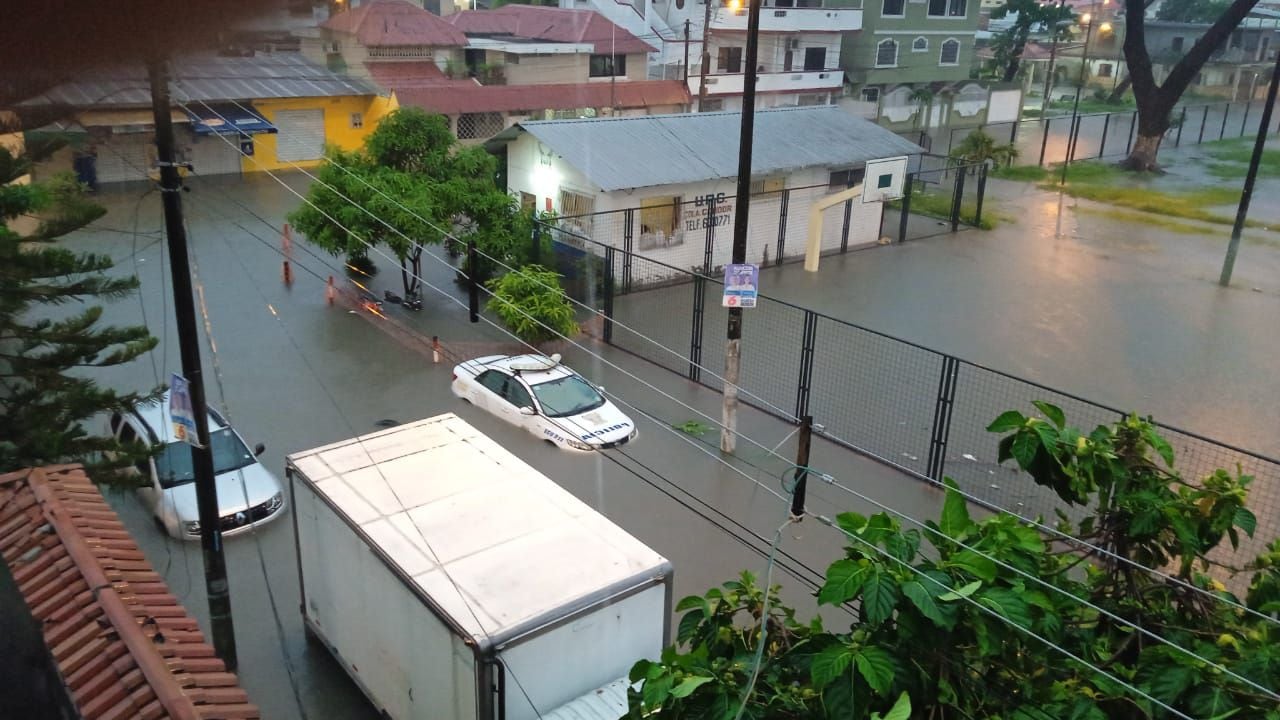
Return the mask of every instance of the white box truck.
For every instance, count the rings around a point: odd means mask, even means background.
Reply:
[[[310,634],[324,644],[384,716],[397,720],[533,720],[537,718],[617,718],[626,711],[626,676],[636,659],[658,657],[670,634],[672,567],[665,559],[452,413],[290,455],[286,464],[292,502],[304,624]]]

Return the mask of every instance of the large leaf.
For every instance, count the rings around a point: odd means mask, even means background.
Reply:
[[[997,572],[997,567],[994,561],[971,550],[965,550],[951,556],[943,565],[961,569],[984,581],[990,582],[995,579]]]
[[[1237,707],[1235,701],[1227,690],[1219,686],[1202,685],[1195,689],[1188,699],[1188,707],[1194,716],[1202,718],[1214,719],[1226,716]]]
[[[898,586],[892,577],[881,571],[873,571],[867,578],[863,586],[862,601],[862,608],[868,622],[874,624],[882,623],[891,617],[899,596]]]
[[[1255,515],[1245,507],[1239,507],[1235,512],[1233,520],[1233,524],[1247,533],[1252,538],[1256,528],[1257,520]]]
[[[819,690],[825,687],[838,677],[843,674],[853,660],[854,655],[851,649],[845,645],[839,644],[825,649],[814,656],[810,668],[810,673],[813,684]]]
[[[955,601],[970,596],[980,588],[982,584],[982,580],[975,580],[961,587],[938,596],[938,600],[945,602]]]
[[[715,678],[703,676],[689,676],[684,679],[670,691],[671,697],[678,698],[683,698],[688,696],[695,690],[702,685],[713,680]]]
[[[1158,665],[1152,667],[1150,671],[1141,673],[1146,677],[1146,689],[1154,697],[1164,703],[1173,704],[1190,687],[1196,678],[1196,673],[1193,668],[1180,665]]]
[[[688,642],[693,636],[699,626],[706,617],[701,609],[689,612],[681,618],[678,626],[677,637],[677,642],[682,644]]]
[[[1008,410],[996,418],[987,428],[987,432],[997,433],[1001,433],[1021,427],[1026,422],[1026,417],[1021,413],[1015,410]]]
[[[1031,466],[1042,441],[1036,433],[1028,430],[1020,432],[1014,436],[1010,450],[1012,456],[1023,470],[1028,470]]]
[[[947,488],[939,528],[943,534],[951,538],[959,539],[969,528],[973,526],[973,522],[968,512],[967,501],[958,491],[958,487],[952,478],[947,478],[943,480]]]
[[[1024,628],[1030,629],[1033,621],[1028,606],[1022,598],[1015,592],[1006,588],[990,587],[977,595],[977,601],[984,606],[989,608],[1010,621]]]
[[[911,705],[909,695],[904,691],[900,695],[892,708],[886,714],[882,716],[877,713],[873,714],[873,720],[909,720],[911,713]]]
[[[672,686],[673,680],[669,674],[664,674],[655,679],[649,679],[644,682],[642,693],[643,702],[647,707],[654,708],[661,706],[664,701],[669,697]]]
[[[1065,427],[1065,416],[1062,410],[1056,406],[1047,402],[1038,400],[1035,400],[1031,403],[1044,414],[1047,419],[1054,424],[1054,426],[1060,430]]]
[[[702,596],[696,595],[691,595],[680,600],[675,607],[675,612],[682,612],[696,608],[701,608],[705,611],[707,607],[706,601]]]
[[[895,668],[892,656],[886,651],[878,647],[871,646],[861,649],[854,659],[858,672],[872,689],[879,694],[887,692],[894,678]]]
[[[827,572],[827,580],[819,592],[819,604],[841,604],[853,598],[861,588],[868,572],[868,567],[859,565],[857,561],[848,559],[837,561],[830,566]]]
[[[918,581],[910,581],[902,585],[902,592],[923,615],[938,625],[949,629],[953,624],[953,620],[943,611],[934,595]]]

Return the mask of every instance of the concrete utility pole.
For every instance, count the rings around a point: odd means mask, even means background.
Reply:
[[[1256,178],[1257,173],[1271,123],[1280,77],[1280,53],[1278,53],[1275,66],[1270,82],[1263,112],[1250,161],[1249,167],[1220,278],[1220,286],[1229,286],[1236,257]]]
[[[698,96],[698,112],[702,112],[707,92],[707,76],[710,63],[710,46],[709,42],[711,35],[711,4],[714,0],[704,0],[704,19],[700,73],[700,82]]]
[[[691,20],[686,18],[684,25],[684,50],[683,73],[683,81],[687,87],[689,71],[690,35]]]
[[[749,0],[744,86],[742,102],[740,139],[732,251],[732,264],[745,264],[749,213],[750,191],[752,181],[752,156],[760,15],[762,0]],[[735,451],[742,328],[742,307],[735,306],[728,309],[727,338],[725,353],[725,379],[723,395],[721,446],[722,452],[731,453]],[[714,210],[708,209],[710,219]]]
[[[147,63],[152,99],[161,193],[172,277],[175,315],[183,374],[188,383],[198,445],[190,446],[192,458],[213,647],[229,671],[234,671],[238,663],[214,472],[207,421],[207,412],[199,348],[199,340],[181,200],[181,182],[176,161],[166,61],[160,58],[154,58]]]

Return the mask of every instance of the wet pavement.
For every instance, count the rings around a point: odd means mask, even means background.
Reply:
[[[747,569],[763,571],[762,549],[786,515],[784,503],[773,494],[788,463],[746,443],[731,468],[717,461],[715,432],[698,439],[672,431],[671,424],[719,416],[720,396],[641,359],[587,339],[563,349],[567,362],[635,409],[642,437],[609,457],[564,454],[457,401],[449,394],[449,366],[432,364],[424,339],[434,334],[475,352],[510,345],[498,330],[468,323],[449,265],[426,258],[427,303],[419,314],[388,305],[386,319],[325,304],[324,278],[341,274],[338,260],[313,256],[297,241],[292,288],[280,282],[279,225],[298,200],[266,176],[242,179],[194,179],[184,199],[222,382],[217,384],[207,340],[204,353],[208,396],[227,412],[249,442],[266,442],[265,464],[279,471],[286,453],[377,430],[380,425],[454,411],[675,562],[677,597],[704,590]],[[1263,241],[1244,245],[1232,289],[1215,285],[1227,233],[1220,227],[1192,236],[1106,218],[1067,197],[1058,234],[1058,195],[992,180],[992,198],[1017,220],[987,233],[973,231],[826,258],[816,275],[791,264],[762,274],[764,292],[964,358],[1104,402],[1153,413],[1166,422],[1278,455],[1280,376],[1280,249]],[[362,718],[375,714],[335,661],[304,639],[297,608],[298,586],[291,525],[283,520],[227,543],[243,683],[270,718]],[[157,194],[138,189],[110,189],[103,198],[111,213],[66,244],[114,256],[120,273],[137,273],[143,284],[141,295],[110,304],[104,320],[120,324],[147,321],[164,344],[150,358],[98,373],[104,384],[131,389],[152,385],[179,368]],[[828,442],[816,443],[812,464],[836,476],[840,483],[916,517],[932,517],[941,499],[935,489]],[[111,496],[140,543],[194,615],[206,617],[198,548],[164,539],[129,494]],[[787,529],[777,581],[804,615],[814,608],[806,583],[838,556],[841,537],[815,522]],[[796,450],[789,425],[746,408],[740,423],[744,433],[790,458]],[[809,510],[829,514],[872,507],[838,488],[815,482],[810,489]],[[371,285],[399,290],[399,272],[379,259],[383,272]],[[304,189],[306,178],[290,174],[287,182]],[[721,326],[711,323],[707,336],[715,344]],[[288,690],[292,670],[299,700]]]

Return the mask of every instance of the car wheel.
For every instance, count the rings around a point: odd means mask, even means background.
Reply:
[[[559,449],[559,447],[556,443],[549,439],[544,439],[543,442],[546,442],[545,443],[553,448]]]

